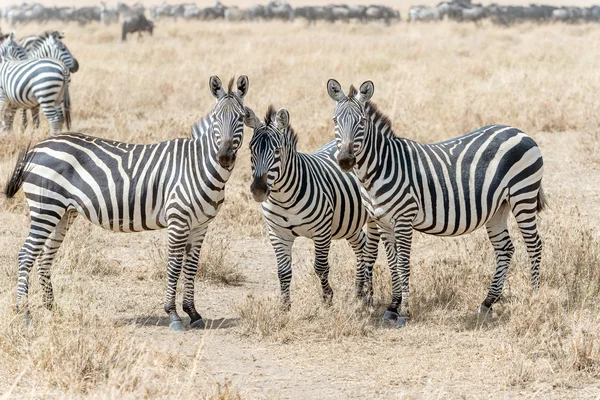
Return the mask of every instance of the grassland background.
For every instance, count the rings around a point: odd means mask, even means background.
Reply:
[[[32,281],[33,328],[25,329],[13,311],[16,288],[16,255],[27,233],[28,213],[21,194],[15,201],[0,200],[0,393],[14,397],[60,397],[135,398],[143,397],[276,398],[596,398],[600,390],[600,323],[598,300],[600,293],[600,144],[600,84],[598,48],[600,25],[525,24],[507,28],[455,24],[325,25],[308,28],[302,23],[159,22],[154,36],[120,43],[119,26],[31,25],[16,28],[18,36],[58,28],[66,32],[66,42],[82,66],[72,80],[73,130],[122,141],[148,143],[187,135],[193,122],[207,113],[215,103],[207,89],[208,76],[217,74],[224,80],[243,73],[251,78],[246,104],[262,115],[269,103],[288,109],[299,138],[299,151],[311,151],[333,138],[332,114],[334,105],[324,89],[327,78],[336,77],[345,88],[371,78],[375,83],[374,101],[388,114],[398,135],[426,142],[442,140],[490,123],[510,124],[525,130],[539,143],[545,157],[545,187],[551,208],[541,216],[540,228],[544,243],[541,292],[532,295],[529,285],[529,266],[524,246],[514,225],[510,225],[517,249],[502,299],[490,321],[476,321],[475,310],[485,296],[494,268],[494,255],[484,231],[453,240],[416,234],[413,247],[411,287],[414,321],[404,330],[382,328],[378,323],[389,298],[389,271],[381,258],[376,267],[376,309],[368,315],[350,302],[354,259],[346,242],[335,243],[331,256],[332,282],[336,295],[333,307],[323,308],[312,268],[312,244],[299,239],[294,251],[293,311],[283,314],[278,308],[278,284],[274,256],[266,238],[259,206],[249,197],[249,130],[227,190],[226,204],[212,226],[205,244],[196,291],[197,307],[213,329],[170,333],[162,307],[166,278],[166,232],[111,234],[79,218],[67,237],[52,272],[58,308],[53,314],[43,310],[37,278]],[[0,138],[0,184],[12,168],[18,149],[47,135],[46,121],[39,131],[14,132]]]

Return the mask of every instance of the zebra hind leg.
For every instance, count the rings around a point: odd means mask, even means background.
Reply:
[[[52,309],[54,305],[54,300],[50,269],[57,253],[68,231],[78,214],[74,209],[65,213],[47,240],[43,251],[38,260],[38,273],[44,297],[43,298],[45,308]]]
[[[194,292],[195,288],[194,284],[194,280],[196,276],[201,248],[206,232],[206,228],[203,227],[192,230],[186,248],[186,255],[185,262],[183,266],[184,295],[183,298],[183,310],[190,318],[190,328],[203,329],[205,324],[201,316],[196,310],[194,300]]]
[[[28,123],[27,114],[27,110],[25,109],[21,109],[19,110],[21,125],[21,129],[22,131],[26,130]]]
[[[333,300],[333,291],[329,282],[329,267],[328,258],[331,241],[330,235],[326,236],[318,236],[314,238],[315,250],[315,257],[314,266],[315,272],[321,283],[323,300],[326,305],[331,305]]]
[[[524,239],[531,264],[531,283],[534,290],[538,289],[540,284],[539,269],[541,261],[542,251],[542,241],[537,229],[537,210],[543,208],[543,204],[538,204],[541,200],[539,194],[536,202],[532,202],[527,200],[522,200],[521,202],[514,205],[512,211],[520,231]]]
[[[2,114],[2,131],[6,133],[7,132],[12,129],[13,122],[16,109],[15,107],[9,104],[2,104],[0,101],[0,109],[2,109],[3,107]]]
[[[61,209],[50,212],[42,212],[39,208],[30,206],[31,224],[28,236],[18,255],[17,305],[17,312],[25,311],[24,322],[29,326],[31,318],[28,308],[29,276],[32,267],[35,261],[43,251],[48,239],[55,230],[56,226],[62,221],[66,208]]]
[[[32,122],[34,129],[39,129],[40,123],[40,115],[39,117],[40,108],[38,107],[36,107],[32,109],[31,108]]]
[[[172,331],[181,331],[185,329],[181,318],[178,314],[176,308],[176,294],[177,284],[180,276],[187,243],[189,234],[189,229],[186,223],[173,218],[173,220],[168,222],[168,244],[169,248],[167,274],[167,289],[164,307],[165,312],[169,315],[170,322],[169,326]]]
[[[507,272],[515,249],[510,237],[507,225],[507,221],[510,210],[509,206],[505,202],[496,213],[486,224],[487,233],[495,252],[496,258],[496,270],[489,289],[487,296],[478,309],[478,313],[484,315],[488,314],[491,310],[492,306],[498,299],[501,294]]]
[[[59,110],[60,105],[56,106],[49,104],[42,104],[41,107],[44,114],[48,120],[50,125],[52,135],[55,135],[61,132],[64,120],[62,109]]]

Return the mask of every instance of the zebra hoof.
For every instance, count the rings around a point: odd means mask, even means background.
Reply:
[[[478,309],[478,315],[486,317],[489,316],[491,316],[492,310],[492,308],[490,307],[484,306],[486,305],[481,304]]]
[[[201,319],[199,319],[195,321],[190,323],[190,327],[193,329],[205,329],[205,324],[203,320]]]
[[[184,329],[185,329],[182,321],[173,321],[169,324],[169,328],[173,331],[184,331]]]
[[[32,318],[30,312],[28,311],[26,311],[23,318],[23,322],[26,327],[30,327],[32,322]]]
[[[397,328],[401,328],[405,327],[408,323],[409,319],[406,317],[398,317],[397,322]]]
[[[399,316],[398,313],[392,311],[386,310],[383,317],[383,322],[386,323],[392,323],[392,324],[397,322]]]

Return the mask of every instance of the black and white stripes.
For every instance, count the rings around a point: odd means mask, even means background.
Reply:
[[[334,161],[335,143],[331,142],[311,154],[298,153],[296,149],[297,137],[289,123],[289,112],[283,108],[276,112],[270,106],[264,121],[260,121],[247,106],[245,124],[255,130],[250,143],[252,175],[251,192],[255,200],[262,203],[262,210],[269,229],[269,236],[276,255],[281,291],[284,303],[290,305],[290,284],[292,277],[292,246],[295,238],[300,236],[312,239],[315,245],[314,269],[321,282],[324,300],[329,302],[334,294],[328,279],[329,272],[328,255],[332,239],[346,239],[353,249],[357,259],[356,278],[356,295],[370,297],[372,290],[371,278],[373,265],[376,259],[379,234],[376,224],[370,220],[366,235],[362,228],[368,220],[368,214],[361,201],[360,185],[355,175],[343,173]]]
[[[342,169],[355,171],[363,186],[370,211],[383,230],[394,235],[397,258],[396,264],[390,265],[392,276],[392,302],[385,315],[386,319],[398,320],[398,326],[404,325],[409,318],[409,262],[413,229],[435,235],[455,236],[468,233],[485,225],[496,253],[497,268],[488,294],[479,310],[487,312],[499,297],[514,248],[507,229],[507,218],[512,211],[526,243],[532,266],[531,277],[533,287],[538,288],[542,244],[536,228],[536,215],[545,205],[541,183],[543,172],[543,161],[539,147],[531,138],[516,128],[499,125],[486,126],[454,139],[430,145],[422,144],[395,136],[389,120],[370,102],[375,86],[369,81],[362,84],[358,92],[353,87],[346,97],[338,82],[332,79],[327,84],[328,94],[338,103],[334,112],[335,132],[338,148],[338,161]]]
[[[244,112],[243,101],[248,89],[248,78],[242,75],[237,82],[237,90],[232,89],[233,79],[226,92],[218,77],[210,77],[210,89],[218,101],[213,111],[193,127],[193,137],[189,139],[177,139],[149,145],[137,145],[106,140],[77,133],[60,134],[39,143],[22,156],[6,188],[6,195],[11,198],[22,185],[30,209],[31,221],[30,233],[19,254],[19,273],[17,295],[17,304],[20,309],[26,306],[30,270],[35,260],[39,259],[39,273],[47,307],[52,306],[53,296],[49,269],[70,225],[78,214],[83,215],[93,223],[111,231],[122,232],[135,232],[167,228],[169,241],[168,282],[164,309],[169,314],[172,330],[182,330],[183,325],[175,307],[176,285],[183,269],[184,288],[183,310],[190,316],[192,327],[203,327],[203,322],[194,305],[194,279],[197,269],[200,250],[209,223],[217,214],[224,201],[224,187],[232,171],[236,153],[242,141]]]

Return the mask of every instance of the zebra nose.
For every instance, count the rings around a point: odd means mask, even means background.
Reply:
[[[74,64],[72,68],[70,70],[71,73],[76,73],[78,71],[79,67],[78,61],[74,59]]]
[[[264,174],[260,176],[255,176],[251,185],[250,186],[250,190],[253,197],[255,201],[259,202],[263,202],[268,196],[270,191],[267,182],[267,174]]]
[[[225,168],[228,168],[232,166],[236,159],[236,151],[233,147],[232,141],[229,141],[222,143],[217,154],[217,159],[220,165]]]
[[[337,158],[337,162],[341,169],[345,172],[349,172],[354,166],[356,162],[356,158],[352,149],[351,145],[342,145],[338,153]]]

